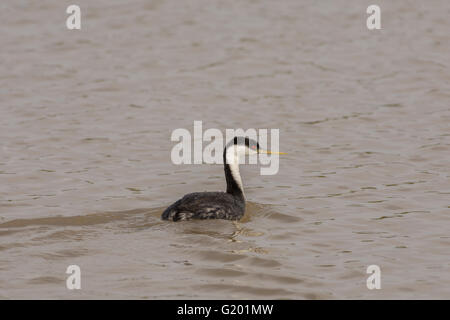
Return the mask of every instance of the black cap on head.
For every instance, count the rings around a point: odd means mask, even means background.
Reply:
[[[247,137],[244,137],[240,136],[238,137],[234,137],[232,144],[237,145],[244,145],[248,147],[250,149],[257,151],[260,149],[259,143],[256,141]],[[231,144],[231,140],[230,143],[228,144]]]

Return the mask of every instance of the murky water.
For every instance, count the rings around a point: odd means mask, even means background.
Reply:
[[[289,299],[396,298],[450,298],[450,151],[450,2],[445,0],[421,1],[378,1],[382,12],[382,30],[368,31],[365,24],[368,1],[125,1],[75,1],[82,9],[82,31],[68,31],[65,26],[67,3],[56,1],[7,1],[0,4],[0,298],[157,298],[285,298]],[[194,119],[203,121],[204,128],[280,128],[280,149],[289,153],[281,159],[278,175],[261,177],[257,166],[241,167],[248,203],[247,214],[242,221],[192,221],[173,224],[159,219],[165,207],[189,191],[224,190],[223,168],[219,165],[172,165],[170,158],[172,131],[177,128],[192,129]],[[66,267],[73,264],[81,266],[82,290],[66,290]],[[366,289],[366,267],[375,264],[381,267],[382,290]]]

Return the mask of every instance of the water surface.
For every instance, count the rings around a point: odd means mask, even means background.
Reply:
[[[226,299],[337,299],[450,298],[450,182],[450,107],[450,3],[444,0],[422,1],[378,1],[382,11],[382,30],[368,31],[365,24],[367,1],[207,1],[77,1],[82,11],[82,31],[70,31],[65,28],[66,4],[55,0],[5,2],[0,5],[0,148],[0,298],[129,299],[221,298]],[[170,158],[172,130],[180,128],[192,129],[194,120],[202,120],[204,128],[280,128],[280,150],[289,153],[281,159],[278,175],[261,177],[257,166],[241,167],[248,204],[247,214],[241,222],[215,221],[163,222],[159,217],[166,206],[188,192],[225,190],[221,165],[172,165]],[[82,269],[82,290],[67,291],[65,269],[74,263]],[[382,290],[368,290],[366,268],[373,263],[382,269]]]

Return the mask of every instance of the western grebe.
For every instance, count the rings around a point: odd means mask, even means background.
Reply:
[[[245,199],[242,181],[239,171],[239,157],[247,155],[252,155],[260,153],[277,154],[285,154],[280,152],[273,152],[261,149],[257,142],[246,137],[234,137],[225,147],[223,152],[225,176],[227,184],[227,188],[226,192],[200,192],[188,194],[171,205],[162,213],[162,219],[176,221],[194,219],[221,219],[238,220],[245,214]]]

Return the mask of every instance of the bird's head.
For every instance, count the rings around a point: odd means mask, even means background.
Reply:
[[[227,144],[226,148],[234,147],[236,155],[240,156],[249,155],[254,155],[262,153],[267,154],[286,154],[282,152],[274,152],[269,150],[265,150],[261,148],[258,142],[254,140],[247,137],[237,136],[239,137],[235,137]]]

